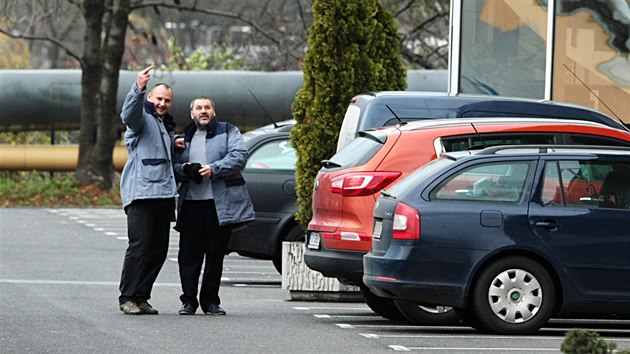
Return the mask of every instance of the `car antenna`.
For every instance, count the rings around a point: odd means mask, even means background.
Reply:
[[[278,126],[276,123],[268,113],[265,109],[264,107],[259,101],[250,89],[248,89],[249,92],[260,107],[265,114],[268,119],[270,120],[274,127],[274,128],[278,128]]]
[[[399,122],[401,124],[405,124],[408,123],[404,121],[400,118],[398,116],[391,107],[387,104],[386,103],[386,108],[390,111]]]
[[[613,114],[618,120],[624,122],[615,113],[592,89],[582,80],[565,64],[563,62],[563,65],[578,81],[588,89],[591,94],[595,97]]]
[[[487,146],[481,135],[476,128],[474,124],[474,123],[470,122],[472,123],[470,123],[475,132],[481,143],[484,148],[488,147]]]

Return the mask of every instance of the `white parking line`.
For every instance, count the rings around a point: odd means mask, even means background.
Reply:
[[[314,314],[313,316],[317,318],[337,318],[342,319],[340,318],[364,319],[370,317],[378,318],[382,318],[381,316],[376,314],[370,315],[338,315],[318,314]]]
[[[393,350],[396,351],[410,351],[410,349],[406,347],[398,345],[389,345],[388,347]]]
[[[425,339],[444,338],[444,335],[420,335],[410,334],[400,335],[388,334],[366,333],[361,333],[360,335],[365,337],[374,339],[379,338],[421,338]],[[520,340],[527,339],[527,337],[511,336],[506,336],[478,335],[467,335],[449,334],[447,338],[468,339],[515,339]],[[538,336],[531,337],[531,338],[537,340],[557,340],[561,337]],[[433,329],[435,327],[432,326],[429,328]],[[386,326],[389,328],[391,326]]]
[[[43,285],[86,285],[109,286],[118,286],[120,282],[93,281],[83,281],[61,280],[42,280],[14,279],[0,279],[0,283],[11,284]],[[179,287],[182,285],[178,283],[154,283],[154,286],[165,287]]]
[[[435,350],[453,352],[451,351],[466,352],[489,352],[493,351],[504,352],[510,352],[529,351],[533,352],[548,351],[560,352],[560,349],[554,348],[520,348],[516,347],[508,348],[494,348],[490,347],[476,348],[452,347],[406,347],[398,345],[388,345],[392,350],[401,351],[408,351],[417,350],[421,351],[428,350]]]
[[[306,306],[296,307],[292,307],[296,310],[306,311],[311,310],[355,310],[362,311],[369,310],[369,309],[366,304],[366,306],[364,307],[336,307],[318,306],[304,307]]]

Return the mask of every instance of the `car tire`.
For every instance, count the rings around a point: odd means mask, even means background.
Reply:
[[[530,334],[537,331],[547,323],[554,309],[556,298],[556,292],[549,272],[540,264],[532,259],[520,256],[515,256],[499,260],[489,265],[481,274],[473,289],[472,298],[472,305],[475,316],[483,326],[491,332],[502,334]]]
[[[305,241],[305,233],[299,225],[293,225],[277,245],[275,254],[272,259],[273,264],[278,273],[282,274],[282,261],[283,263],[282,254],[282,242]]]
[[[411,322],[416,325],[453,325],[459,323],[460,319],[455,312],[452,307],[444,306],[425,306],[398,300],[392,300],[400,312]]]
[[[360,291],[363,298],[368,307],[377,314],[381,316],[390,320],[397,321],[407,321],[407,319],[398,309],[394,303],[394,301],[390,299],[378,296],[370,291],[363,283],[360,287]]]
[[[454,311],[463,322],[468,325],[482,332],[487,332],[487,328],[483,326],[474,313],[471,309],[455,308]]]

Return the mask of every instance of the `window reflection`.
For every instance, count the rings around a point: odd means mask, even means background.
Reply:
[[[547,15],[546,5],[532,6],[533,0],[492,0],[490,1],[462,1],[461,45],[460,92],[465,93],[534,98],[544,98],[546,49],[545,47]]]
[[[568,0],[556,0],[556,23],[554,53],[553,100],[570,102],[592,107],[606,114],[628,120],[626,116],[630,110],[630,3],[626,1]]]

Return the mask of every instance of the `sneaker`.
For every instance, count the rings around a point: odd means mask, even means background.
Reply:
[[[211,304],[206,308],[204,309],[204,313],[207,315],[226,315],[226,313],[219,305]]]
[[[119,306],[120,310],[126,314],[129,315],[138,315],[142,314],[142,310],[138,307],[136,303],[132,301],[127,301]]]
[[[178,313],[180,314],[178,315],[194,315],[196,311],[195,307],[191,304],[187,303],[183,303]]]
[[[156,315],[158,314],[158,310],[153,308],[146,300],[142,301],[138,301],[137,303],[137,307],[141,310],[142,314]]]

